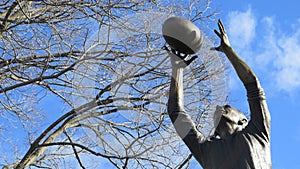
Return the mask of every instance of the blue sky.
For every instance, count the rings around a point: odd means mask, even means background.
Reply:
[[[219,17],[221,18],[228,32],[230,41],[232,46],[237,52],[253,69],[258,76],[265,91],[267,96],[267,100],[272,118],[272,126],[271,149],[272,153],[273,169],[300,169],[299,155],[300,149],[300,114],[296,111],[300,109],[300,28],[300,16],[299,9],[300,1],[292,0],[278,1],[264,0],[243,0],[228,0],[226,1],[212,1],[212,8],[216,8],[220,13]],[[230,103],[244,112],[249,112],[246,98],[246,94],[242,84],[237,78],[234,71],[232,76],[228,85],[230,90],[229,97]],[[47,110],[49,119],[53,120],[57,117],[50,112],[63,112],[59,106],[52,106]],[[217,29],[217,22],[214,27]]]
[[[300,116],[299,112],[300,106],[299,102],[300,98],[300,17],[299,8],[300,2],[295,0],[275,1],[260,1],[256,0],[252,1],[248,0],[240,1],[229,0],[220,2],[213,2],[214,4],[221,13],[219,17],[222,19],[227,30],[231,44],[236,51],[253,69],[259,78],[266,93],[268,104],[272,119],[271,147],[272,155],[273,169],[300,169],[299,157],[300,147]],[[231,104],[238,108],[244,112],[249,112],[245,92],[243,86],[234,74],[230,80],[229,85],[230,92],[229,96]]]

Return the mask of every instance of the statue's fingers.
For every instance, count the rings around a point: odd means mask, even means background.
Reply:
[[[175,49],[171,48],[171,52],[176,55],[177,55],[177,53]]]
[[[222,51],[221,46],[217,46],[219,47],[211,47],[210,50]]]
[[[217,50],[217,47],[211,47],[210,50]]]
[[[165,44],[162,48],[162,49],[168,51],[166,52],[170,52],[170,50]]]
[[[180,57],[183,59],[185,59],[190,55],[186,54],[182,54],[184,55],[180,55]]]
[[[221,33],[216,30],[214,30],[215,34],[220,38],[222,39],[222,37]]]
[[[194,56],[190,59],[186,61],[185,62],[185,63],[187,66],[191,63],[197,58],[199,57],[196,55]]]
[[[218,22],[218,26],[220,30],[221,34],[226,34],[226,31],[223,24],[221,20],[219,18]]]
[[[219,18],[218,23],[218,27],[220,32],[222,33],[222,28],[223,30],[222,26],[222,22]]]

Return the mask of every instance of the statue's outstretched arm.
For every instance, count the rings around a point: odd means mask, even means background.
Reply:
[[[183,79],[183,74],[184,68],[190,64],[196,57],[194,57],[185,62],[185,59],[189,56],[181,56],[174,51],[173,52],[169,51],[169,53],[172,65],[172,73],[170,89],[169,93],[168,108],[168,113],[175,128],[178,134],[183,140],[195,157],[201,162],[201,152],[200,150],[201,144],[205,139],[203,135],[197,130],[190,116],[185,112],[184,107]]]
[[[221,45],[212,49],[223,52],[227,57],[233,66],[239,78],[243,83],[247,91],[248,99],[249,104],[251,113],[251,119],[250,123],[254,124],[257,130],[262,131],[269,140],[270,133],[270,116],[268,108],[265,99],[264,92],[260,85],[260,83],[255,74],[251,69],[235,52],[231,47],[224,27],[221,21],[219,19],[218,26],[220,31],[215,30],[215,32],[221,40]]]
[[[218,24],[219,28],[220,32],[219,32],[216,30],[214,30],[214,31],[218,36],[221,40],[221,44],[219,47],[213,48],[216,50],[225,53],[231,63],[236,71],[240,79],[243,83],[245,85],[247,84],[256,82],[257,80],[256,76],[249,66],[239,57],[231,47],[229,41],[226,31],[221,21],[219,19]]]

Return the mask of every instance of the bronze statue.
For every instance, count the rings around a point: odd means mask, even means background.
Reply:
[[[184,110],[183,83],[183,69],[190,64],[196,57],[187,60],[188,55],[181,54],[173,50],[168,50],[171,56],[172,74],[168,105],[168,112],[174,126],[178,134],[183,140],[192,153],[195,158],[201,165],[205,169],[266,169],[271,169],[270,138],[270,116],[266,101],[265,95],[259,81],[254,73],[250,68],[235,52],[231,47],[225,29],[220,19],[218,25],[220,31],[214,30],[217,35],[221,40],[221,45],[212,49],[224,53],[232,64],[239,78],[243,83],[247,92],[249,107],[250,105],[251,118],[249,122],[245,116],[236,109],[228,105],[222,106],[217,106],[215,120],[215,134],[218,137],[210,138],[205,138],[196,128],[190,117]]]

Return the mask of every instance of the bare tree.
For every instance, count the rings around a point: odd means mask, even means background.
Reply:
[[[93,168],[101,166],[120,168],[189,168],[191,156],[175,132],[166,114],[166,106],[170,72],[169,58],[165,51],[160,48],[165,44],[160,32],[162,22],[171,15],[177,15],[188,18],[205,30],[207,24],[217,14],[210,9],[210,1],[197,0],[191,1],[142,1],[82,0],[77,1],[67,0],[7,0],[0,3],[0,117],[1,145],[0,164],[4,168],[71,168],[78,165],[82,168]],[[224,67],[222,58],[208,50],[210,44],[207,38],[199,55],[198,61],[192,64],[185,75],[186,108],[197,121],[200,131],[204,125],[210,126],[210,113],[214,105],[225,100]],[[62,107],[59,112],[51,112],[51,116],[55,116],[55,120],[49,118],[46,110],[58,106]],[[210,128],[205,133],[210,134]]]

